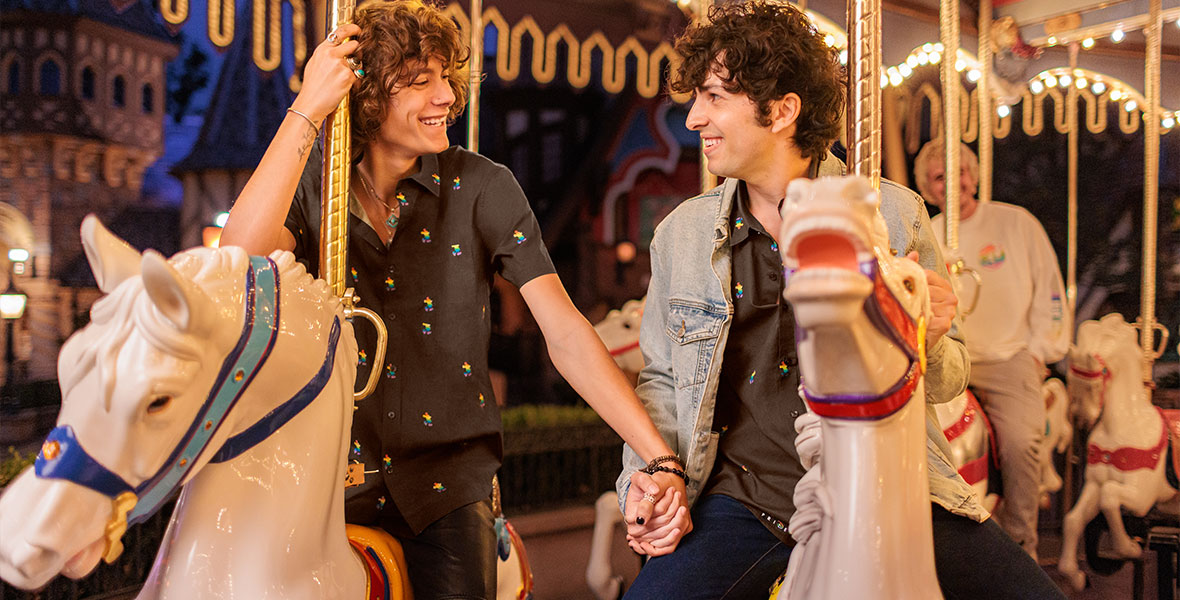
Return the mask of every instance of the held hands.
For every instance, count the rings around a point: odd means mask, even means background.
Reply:
[[[671,553],[677,546],[682,536],[692,530],[684,481],[679,476],[659,471],[654,476],[641,472],[632,473],[630,486],[625,504],[625,518],[628,533],[627,538],[629,546],[637,553],[652,556],[659,556]]]
[[[318,124],[334,110],[349,91],[351,87],[364,73],[363,66],[350,56],[357,50],[359,43],[353,38],[361,32],[360,28],[354,24],[346,24],[336,29],[317,47],[306,65],[301,89],[291,108],[307,115],[309,119]]]
[[[956,310],[958,300],[950,283],[930,269],[925,270],[931,302],[931,314],[927,327],[927,334],[926,339],[928,346],[932,346],[944,335],[949,332]],[[915,251],[908,254],[907,259],[917,262],[919,254]]]

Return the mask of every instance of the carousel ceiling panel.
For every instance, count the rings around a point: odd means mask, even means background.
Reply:
[[[1052,45],[1051,37],[1058,43],[1081,40],[1087,37],[1103,38],[1120,29],[1126,32],[1141,30],[1146,23],[1150,8],[1150,0],[1079,0],[1069,3],[1063,3],[1058,0],[1016,0],[1001,4],[997,2],[995,8],[996,18],[1012,17],[1020,28],[1022,37],[1033,45]],[[1162,0],[1163,19],[1166,23],[1180,18],[1180,0]],[[1170,37],[1176,37],[1173,32],[1164,28],[1164,44],[1168,46]]]

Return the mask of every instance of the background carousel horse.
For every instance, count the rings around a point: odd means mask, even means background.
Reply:
[[[995,489],[989,489],[992,480],[990,471],[999,469],[994,433],[986,414],[972,392],[968,390],[951,401],[933,406],[935,413],[951,448],[951,460],[959,473],[981,498],[986,509],[993,511],[1001,498]],[[1069,415],[1069,399],[1064,385],[1058,378],[1049,378],[1042,384],[1042,394],[1046,408],[1045,434],[1040,445],[1041,478],[1039,486],[1042,502],[1047,501],[1048,494],[1061,490],[1062,482],[1053,462],[1054,452],[1063,452],[1072,441],[1073,431]]]
[[[81,578],[102,558],[111,563],[122,550],[120,539],[127,526],[149,518],[176,489],[184,485],[141,598],[406,598],[411,593],[397,543],[383,532],[344,524],[343,479],[352,418],[356,344],[341,304],[322,281],[314,280],[289,252],[274,252],[269,258],[247,256],[240,248],[186,250],[169,260],[150,251],[141,255],[89,217],[82,224],[83,245],[99,286],[107,295],[92,308],[92,323],[68,339],[58,359],[63,409],[33,468],[20,475],[0,499],[0,577],[21,588],[37,588],[59,573]]]
[[[1101,511],[1109,527],[1114,551],[1122,558],[1138,558],[1143,549],[1127,535],[1122,518],[1122,509],[1140,518],[1156,506],[1173,515],[1180,515],[1180,498],[1166,479],[1168,428],[1162,411],[1151,403],[1150,391],[1141,380],[1141,353],[1136,329],[1118,314],[1108,314],[1098,321],[1086,321],[1079,326],[1076,345],[1070,351],[1069,392],[1088,415],[1097,404],[1101,413],[1087,440],[1085,482],[1074,508],[1065,516],[1062,553],[1057,567],[1075,589],[1080,590],[1085,586],[1085,574],[1078,569],[1077,548],[1084,527]]]
[[[787,279],[784,295],[794,310],[802,391],[810,410],[795,423],[800,432],[796,444],[807,473],[795,489],[796,511],[789,526],[798,544],[776,598],[902,598],[913,599],[942,598],[935,574],[926,464],[924,370],[925,320],[930,308],[924,272],[916,263],[891,256],[886,225],[878,210],[878,194],[863,177],[792,181],[783,209],[783,230],[779,238]]]

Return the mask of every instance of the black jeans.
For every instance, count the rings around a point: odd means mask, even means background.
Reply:
[[[936,504],[932,504],[933,532],[937,577],[945,600],[1065,600],[1066,597],[1034,560],[991,519],[981,523],[953,514]]]
[[[381,526],[398,540],[403,549],[407,565],[407,569],[415,600],[494,600],[496,596],[496,539],[490,499],[466,505],[453,511],[431,524],[418,535],[413,535],[409,527],[396,511],[390,511],[382,521]]]

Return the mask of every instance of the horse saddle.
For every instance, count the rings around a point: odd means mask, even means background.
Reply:
[[[365,600],[412,600],[412,593],[406,570],[406,564],[403,551],[399,543],[390,535],[383,530],[351,524],[346,524],[346,532],[351,546],[366,566],[367,578]]]

